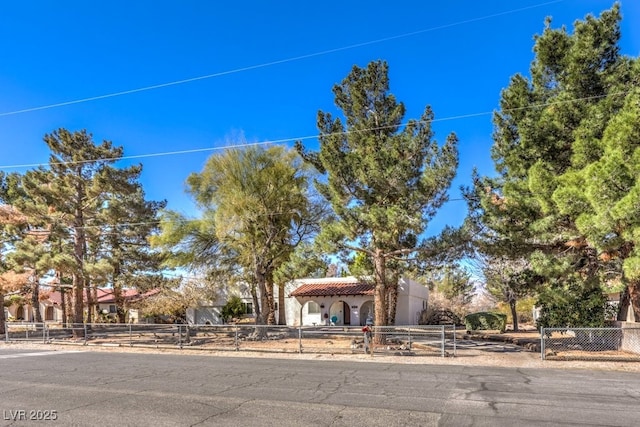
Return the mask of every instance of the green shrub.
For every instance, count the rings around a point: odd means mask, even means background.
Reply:
[[[467,330],[499,330],[502,334],[506,329],[507,317],[505,314],[492,312],[479,312],[477,313],[473,313],[465,316],[465,325]]]
[[[607,300],[603,294],[598,282],[594,280],[584,282],[578,277],[572,276],[556,282],[546,288],[540,293],[537,304],[541,309],[537,324],[537,328],[592,327],[598,328],[605,326],[605,321]]]
[[[234,318],[240,318],[244,314],[246,309],[241,298],[237,296],[231,296],[221,311],[221,314],[225,322],[229,322]]]

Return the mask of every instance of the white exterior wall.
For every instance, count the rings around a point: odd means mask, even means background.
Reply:
[[[186,313],[186,320],[188,324],[196,324],[201,325],[210,324],[214,325],[223,323],[221,313],[221,307],[213,306],[199,306],[197,307],[187,308]]]
[[[302,313],[302,326],[323,325],[330,325],[332,317],[336,317],[335,325],[345,325],[344,303],[348,306],[350,320],[349,325],[354,326],[364,325],[364,320],[361,311],[363,305],[368,301],[373,301],[372,296],[337,296],[333,297],[314,297],[300,298],[300,301],[293,297],[289,297],[285,298],[285,302],[287,325],[292,326],[300,326],[300,316]],[[320,307],[320,313],[309,313],[308,310],[310,301],[316,302]],[[300,304],[304,302],[304,307]]]
[[[63,320],[63,315],[61,306],[57,305],[48,305],[41,303],[40,306],[41,314],[44,321],[51,322],[62,322]],[[48,307],[53,307],[53,319],[51,319],[47,320],[46,315],[47,306]]]
[[[18,311],[20,306],[15,304],[8,307],[9,316],[10,316],[16,321],[20,320],[27,322],[33,322],[33,313],[32,306],[28,304],[21,305],[23,309],[22,312],[22,318],[18,320]]]
[[[61,306],[53,305],[53,319],[46,320],[46,314],[47,304],[41,302],[39,303],[40,313],[43,321],[48,322],[62,322],[62,311]],[[24,304],[23,307],[24,318],[23,321],[28,322],[35,322],[35,315],[34,310],[32,306],[28,304]],[[7,308],[8,314],[15,320],[17,320],[17,312],[19,306],[14,304]]]
[[[426,307],[428,299],[428,288],[414,281],[402,278],[398,285],[398,299],[396,309],[396,320],[395,324],[399,326],[406,325],[413,325],[417,324],[419,315]]]
[[[224,320],[221,313],[224,306],[231,296],[238,296],[245,303],[253,304],[253,300],[250,293],[249,286],[240,284],[237,288],[230,289],[226,288],[222,288],[218,290],[215,300],[211,301],[201,302],[198,306],[186,308],[186,320],[188,324],[223,324]],[[255,307],[253,307],[254,312],[255,314]]]
[[[340,303],[345,302],[350,310],[350,326],[360,326],[365,324],[367,315],[372,315],[373,295],[310,297],[298,298],[288,296],[301,284],[310,282],[309,280],[293,282],[287,285],[285,303],[287,325],[294,326],[299,326],[302,313],[302,326],[321,325],[329,325],[333,316],[337,317],[335,325],[344,325],[344,306]],[[407,279],[401,279],[398,290],[398,298],[396,312],[396,325],[413,325],[417,324],[419,313],[426,307],[428,299],[428,288],[414,281]],[[321,305],[320,314],[308,314],[308,301],[313,301]],[[355,280],[352,278],[326,278],[328,282]],[[315,279],[314,281],[321,283],[322,279]]]

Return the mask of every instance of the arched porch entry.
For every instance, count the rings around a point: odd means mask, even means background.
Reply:
[[[17,307],[16,314],[16,320],[28,320],[26,319],[25,318],[25,310],[23,306],[21,305]]]
[[[330,308],[329,313],[329,319],[331,324],[338,325],[351,325],[351,313],[350,306],[344,301],[340,300],[333,303]]]
[[[374,315],[374,304],[373,300],[366,300],[362,305],[360,309],[360,326],[366,325],[368,320],[373,325]]]
[[[318,325],[322,324],[322,303],[312,300],[308,300],[302,304],[300,311],[301,318],[300,320],[300,324],[305,325]]]

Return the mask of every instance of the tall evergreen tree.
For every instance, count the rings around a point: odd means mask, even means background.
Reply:
[[[467,193],[472,212],[471,218],[478,227],[478,248],[490,256],[529,259],[536,273],[546,277],[548,286],[560,292],[577,283],[587,287],[598,287],[606,280],[609,269],[592,237],[586,234],[582,215],[593,211],[584,197],[585,176],[577,172],[606,155],[602,142],[610,122],[621,113],[632,88],[638,87],[634,61],[619,54],[620,10],[618,4],[598,17],[588,16],[585,20],[576,22],[572,35],[565,28],[553,29],[549,18],[543,33],[535,38],[535,58],[531,65],[530,78],[517,73],[501,95],[500,110],[494,115],[495,130],[492,154],[499,176],[495,178],[476,178],[473,190]],[[606,200],[613,189],[598,187],[594,179],[594,189]],[[585,288],[584,295],[597,295]]]
[[[322,239],[339,250],[365,252],[372,260],[375,284],[375,324],[380,326],[388,324],[387,291],[389,281],[387,267],[391,260],[418,250],[419,237],[424,231],[429,221],[447,199],[447,191],[456,172],[458,162],[457,139],[452,133],[441,148],[434,139],[431,124],[433,114],[430,108],[426,108],[420,120],[410,120],[403,125],[405,108],[389,91],[388,65],[384,62],[376,61],[363,68],[355,66],[344,80],[333,88],[336,104],[344,116],[335,118],[331,114],[320,111],[317,118],[320,146],[319,152],[306,152],[299,142],[296,149],[327,178],[316,183],[319,191],[332,206],[336,219],[323,227]]]
[[[140,170],[129,170],[130,173],[113,180],[112,191],[106,195],[104,208],[99,213],[99,221],[102,225],[99,240],[99,258],[106,267],[106,280],[113,288],[118,320],[121,323],[125,322],[126,311],[123,290],[125,286],[139,288],[140,291],[146,291],[153,275],[157,275],[162,260],[159,254],[151,249],[150,237],[159,230],[158,215],[160,210],[166,206],[166,202],[148,201],[138,180]],[[161,279],[157,277],[156,283],[162,283]]]
[[[48,170],[42,167],[26,173],[23,187],[25,194],[24,202],[26,215],[38,215],[46,219],[52,229],[67,233],[74,263],[71,273],[73,289],[73,323],[83,323],[84,298],[89,308],[93,306],[91,288],[86,269],[89,234],[96,236],[95,230],[101,226],[99,213],[104,207],[108,194],[117,192],[117,183],[139,174],[141,166],[117,169],[113,165],[122,155],[123,147],[114,147],[110,141],[104,141],[100,144],[95,144],[91,135],[84,131],[70,132],[64,128],[44,136],[44,140],[51,152]],[[93,318],[90,311],[88,319]]]
[[[14,291],[26,285],[26,274],[19,275],[12,271],[11,266],[7,261],[6,257],[13,245],[18,241],[27,225],[26,217],[13,206],[13,204],[17,196],[16,192],[21,178],[19,174],[6,174],[0,170],[0,334],[5,333],[5,324],[4,297],[7,292]]]

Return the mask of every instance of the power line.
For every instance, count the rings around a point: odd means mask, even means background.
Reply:
[[[210,147],[143,154],[99,159],[64,162],[0,165],[0,170],[8,169],[60,165],[90,163],[100,161],[115,161],[144,158],[178,155],[205,152],[265,145],[281,144],[312,139],[317,139],[318,135],[303,136],[264,141],[252,143],[246,143],[230,145],[219,147]],[[563,100],[531,105],[523,107],[499,110],[500,113],[509,113],[531,109],[536,109],[556,105],[599,99],[611,96],[626,95],[631,91],[623,91],[614,93]],[[490,115],[495,113],[495,110],[432,119],[428,121],[412,120],[411,123],[431,123],[465,119]],[[346,135],[354,133],[360,133],[397,127],[407,126],[410,122],[406,122],[399,125],[393,125],[338,132],[322,135],[323,137],[335,135]]]
[[[65,227],[68,229],[105,229],[117,227],[128,227],[152,225],[159,225],[163,222],[162,218],[156,220],[139,222],[124,222],[95,225],[88,225],[73,227]],[[175,217],[171,220],[183,224],[188,224],[202,221],[202,218],[189,218],[185,217],[175,218]],[[286,215],[293,212],[268,212],[270,213],[259,214],[255,214],[252,216],[282,215]],[[451,202],[464,201],[467,199],[461,198],[448,198],[445,203]],[[10,239],[4,241],[0,241],[0,243],[11,243]],[[105,234],[116,234],[111,232]]]
[[[37,163],[13,165],[6,165],[0,166],[0,169],[19,168],[46,166],[58,165],[77,164],[92,163],[100,161],[115,161],[142,158],[165,156],[195,153],[238,148],[269,144],[275,144],[283,142],[289,142],[296,139],[285,139],[281,140],[278,140],[262,142],[237,144],[218,147],[210,147],[164,152],[134,155],[106,158],[83,160],[64,162]],[[305,139],[311,137],[302,137]]]
[[[115,97],[164,88],[172,86],[180,85],[242,72],[249,71],[302,60],[381,43],[414,36],[425,33],[481,21],[507,15],[566,1],[564,0],[553,0],[546,2],[483,16],[441,25],[424,29],[340,47],[268,62],[234,69],[211,74],[168,82],[132,89],[84,98],[17,110],[0,113],[0,117],[8,116],[55,108]]]

